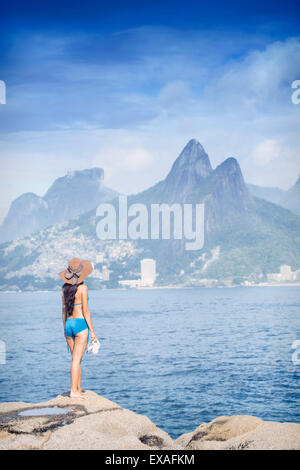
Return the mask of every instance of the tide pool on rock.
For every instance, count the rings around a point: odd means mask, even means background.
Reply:
[[[69,412],[68,410],[62,409],[55,406],[54,407],[36,408],[25,410],[19,413],[19,416],[41,416],[45,415],[49,416],[50,415],[54,415],[65,414]]]

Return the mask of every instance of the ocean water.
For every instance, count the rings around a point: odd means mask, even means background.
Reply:
[[[194,288],[176,289],[90,291],[89,303],[95,330],[102,344],[98,355],[86,354],[83,359],[83,388],[90,389],[127,408],[145,415],[174,438],[185,432],[193,431],[198,425],[222,415],[251,414],[266,420],[300,422],[300,402],[299,393],[300,365],[293,364],[291,344],[300,338],[300,287],[239,287],[217,289]],[[37,402],[47,400],[69,389],[70,357],[63,334],[60,292],[0,293],[0,339],[6,343],[6,364],[0,364],[0,401],[14,401]]]

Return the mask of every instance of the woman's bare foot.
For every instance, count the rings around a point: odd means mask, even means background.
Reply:
[[[87,397],[81,392],[70,392],[70,398],[76,398],[87,399]]]

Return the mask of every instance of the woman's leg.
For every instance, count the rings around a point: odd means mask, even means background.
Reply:
[[[66,336],[66,340],[70,350],[71,354],[72,354],[74,346],[74,339],[75,338],[71,337]]]
[[[86,329],[76,335],[75,338],[73,350],[72,354],[71,377],[71,390],[70,397],[75,397],[86,398],[81,392],[81,361],[86,348],[88,336],[88,329]]]
[[[80,365],[78,378],[77,389],[80,394],[82,392],[81,385],[81,365]]]

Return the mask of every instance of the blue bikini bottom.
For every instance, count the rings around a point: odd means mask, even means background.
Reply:
[[[77,334],[86,329],[88,329],[87,321],[83,318],[68,318],[65,323],[65,332],[66,336],[74,338]]]
[[[66,336],[74,338],[77,334],[86,329],[88,329],[87,321],[83,318],[68,318],[65,323],[65,334]],[[67,343],[67,351],[71,352],[69,347]],[[88,333],[88,342],[89,340],[89,331]]]

